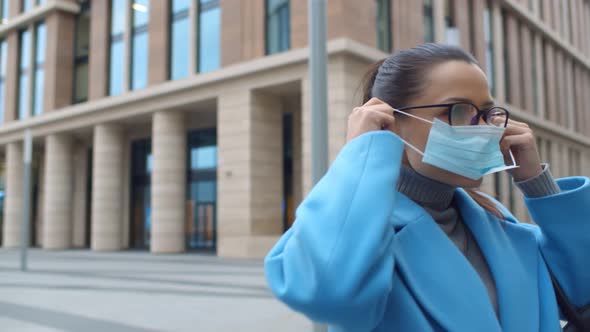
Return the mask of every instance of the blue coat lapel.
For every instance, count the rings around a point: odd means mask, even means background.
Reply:
[[[394,244],[394,249],[396,261],[396,268],[405,281],[416,300],[435,321],[447,331],[484,331],[496,332],[501,331],[500,326],[488,297],[485,287],[478,274],[463,255],[448,238],[427,212],[404,195],[398,194],[392,220],[397,232]]]
[[[392,222],[397,231],[394,247],[397,269],[406,282],[415,298],[437,323],[448,331],[539,331],[538,266],[538,249],[534,235],[515,224],[502,221],[486,211],[470,198],[461,188],[456,191],[456,202],[465,222],[474,236],[489,266],[496,284],[499,307],[499,323],[495,314],[484,285],[477,273],[463,255],[448,238],[426,211],[402,194],[398,194]]]
[[[487,212],[471,199],[464,190],[460,189],[456,191],[456,202],[466,224],[472,232],[489,266],[496,284],[499,307],[500,320],[503,331],[539,331],[538,266],[538,249],[534,235],[516,224],[498,220],[495,216]]]

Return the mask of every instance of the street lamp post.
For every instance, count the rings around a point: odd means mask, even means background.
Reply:
[[[317,183],[327,171],[328,162],[327,125],[327,75],[326,26],[326,0],[308,0],[309,16],[309,71],[311,100],[312,166],[312,180],[313,184]],[[324,325],[313,322],[313,332],[326,332],[328,328]]]

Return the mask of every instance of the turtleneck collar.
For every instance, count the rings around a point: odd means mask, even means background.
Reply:
[[[406,165],[402,165],[397,185],[397,190],[420,205],[427,208],[440,211],[446,209],[451,205],[456,187],[448,184],[442,183],[424,176],[418,173]]]

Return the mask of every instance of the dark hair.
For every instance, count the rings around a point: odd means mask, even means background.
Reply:
[[[402,107],[407,106],[408,101],[420,95],[425,89],[427,85],[427,73],[436,65],[449,61],[462,61],[471,64],[478,65],[477,60],[469,53],[458,47],[444,44],[426,43],[415,47],[401,50],[374,64],[366,76],[363,97],[363,104],[373,97],[378,98],[393,107]]]
[[[479,65],[477,60],[469,53],[458,47],[444,44],[430,43],[425,43],[409,49],[403,49],[374,64],[365,76],[363,90],[363,104],[375,97],[395,108],[407,107],[411,99],[418,97],[424,92],[428,85],[427,74],[434,66],[450,61],[462,61],[470,64]],[[482,207],[498,217],[503,218],[502,214],[493,201],[472,189],[467,189],[466,192]]]

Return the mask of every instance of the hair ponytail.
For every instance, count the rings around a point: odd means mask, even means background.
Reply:
[[[362,104],[366,103],[373,97],[371,93],[380,67],[384,63],[386,59],[382,59],[372,64],[364,76],[361,83],[363,94]]]

